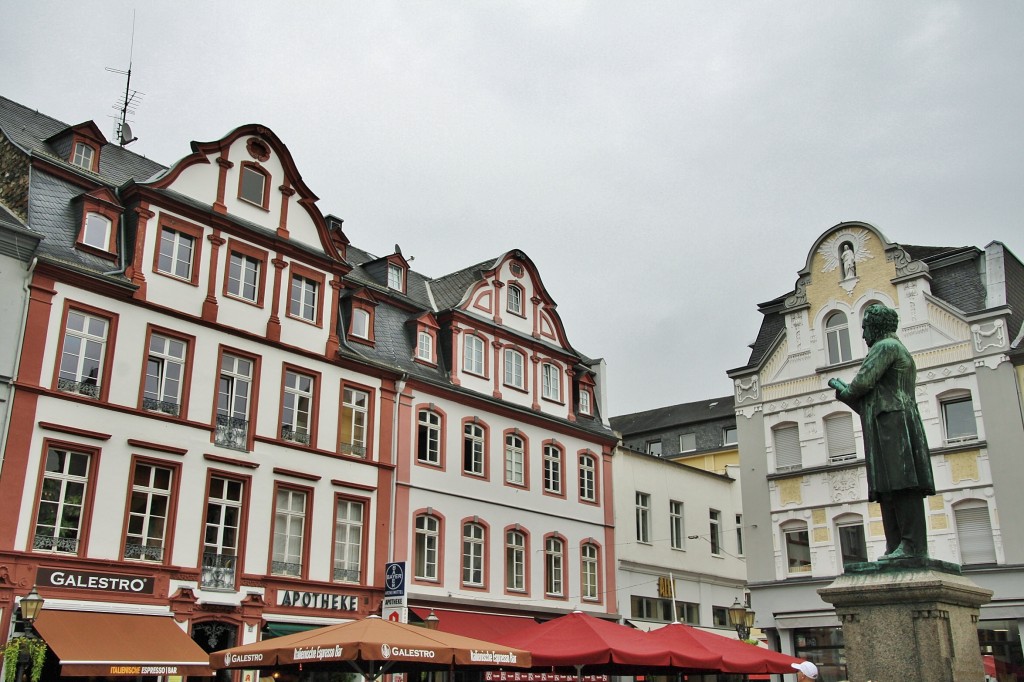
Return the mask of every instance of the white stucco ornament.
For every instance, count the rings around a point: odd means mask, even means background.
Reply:
[[[867,242],[872,238],[870,232],[863,228],[852,228],[837,232],[823,242],[818,249],[825,262],[821,272],[827,273],[840,268],[840,284],[850,296],[859,279],[857,275],[857,264],[865,261],[874,257],[867,247]]]

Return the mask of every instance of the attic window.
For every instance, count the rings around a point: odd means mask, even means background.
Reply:
[[[393,263],[389,263],[388,268],[388,288],[402,292],[404,291],[404,269],[400,266]]]
[[[110,249],[110,240],[112,224],[111,220],[99,213],[89,212],[86,216],[81,240],[83,244],[106,251]]]
[[[518,263],[512,263],[510,266],[510,270],[513,275],[517,277],[523,277],[524,271],[522,265]]]
[[[93,163],[95,156],[95,149],[92,147],[82,142],[76,142],[74,149],[74,153],[70,163],[90,171],[94,169]]]
[[[239,198],[263,208],[267,208],[268,202],[268,176],[265,171],[253,164],[246,162],[241,167],[239,190]]]

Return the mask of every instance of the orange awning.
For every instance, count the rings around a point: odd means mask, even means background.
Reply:
[[[505,635],[514,632],[519,632],[527,628],[536,627],[538,624],[534,618],[517,616],[479,613],[442,609],[433,609],[434,614],[439,618],[438,630],[443,632],[484,639],[489,641],[502,642]],[[422,619],[426,619],[432,609],[419,607],[413,607],[409,609]]]
[[[208,655],[169,617],[158,616],[47,610],[43,609],[35,623],[35,628],[60,660],[63,676],[160,676],[175,675],[212,676]]]

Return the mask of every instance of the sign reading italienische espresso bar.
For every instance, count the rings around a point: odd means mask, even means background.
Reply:
[[[41,567],[37,571],[37,585],[42,586],[77,589],[101,592],[107,592],[141,594],[154,594],[154,581],[153,577],[139,575],[125,574],[103,573],[55,568]]]
[[[314,609],[320,609],[346,611],[358,611],[358,596],[352,595],[290,590],[277,590],[277,605]]]

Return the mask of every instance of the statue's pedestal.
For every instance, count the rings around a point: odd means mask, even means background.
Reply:
[[[925,559],[904,559],[848,565],[845,572],[828,587],[817,590],[823,600],[832,604],[842,624],[848,676],[852,682],[984,682],[984,674],[976,626],[980,606],[991,599],[992,591],[979,587],[960,573],[959,565]]]

